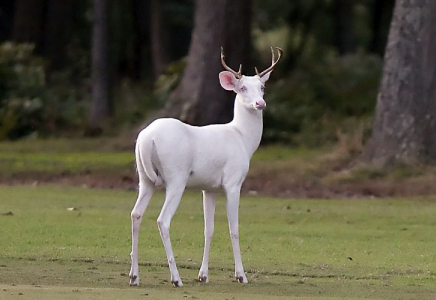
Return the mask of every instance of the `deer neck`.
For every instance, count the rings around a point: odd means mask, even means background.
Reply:
[[[240,99],[241,96],[237,95],[235,99],[234,110],[234,118],[231,123],[240,134],[241,134],[243,142],[246,148],[248,153],[251,157],[258,147],[260,143],[263,129],[263,125],[262,110],[256,110],[245,107],[242,103],[242,99]]]

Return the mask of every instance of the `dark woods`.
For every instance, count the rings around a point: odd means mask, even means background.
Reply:
[[[0,139],[14,139],[32,136],[65,136],[113,134],[135,130],[152,116],[172,116],[197,125],[227,122],[232,116],[232,95],[219,88],[218,74],[222,69],[219,59],[220,47],[224,46],[228,64],[234,68],[243,63],[243,73],[253,75],[255,66],[261,69],[270,64],[270,46],[281,46],[286,54],[268,86],[266,99],[270,104],[266,113],[265,141],[278,141],[314,145],[338,139],[337,128],[356,128],[358,124],[366,124],[374,109],[382,62],[394,1],[358,0],[319,0],[315,1],[259,0],[221,0],[217,1],[169,0],[129,0],[125,1],[87,0],[16,0],[0,2]]]

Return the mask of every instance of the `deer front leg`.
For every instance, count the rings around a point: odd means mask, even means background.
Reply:
[[[240,187],[241,186],[226,190],[227,202],[226,206],[229,225],[230,235],[232,244],[235,263],[235,277],[239,282],[244,283],[248,283],[244,270],[241,257],[239,242],[239,236],[238,219],[239,209],[240,191]]]
[[[199,281],[204,282],[209,282],[208,273],[209,256],[211,240],[214,232],[214,215],[216,203],[216,194],[209,192],[203,191],[203,199],[204,221],[204,239],[205,237],[204,251],[202,263],[199,273],[198,277]]]
[[[171,275],[171,281],[174,287],[179,287],[183,286],[176,264],[171,244],[170,236],[170,232],[169,232],[171,220],[174,214],[177,209],[181,199],[185,186],[180,185],[176,187],[167,187],[166,194],[166,198],[161,212],[157,220],[158,227],[160,232],[161,238],[163,242],[166,253]]]

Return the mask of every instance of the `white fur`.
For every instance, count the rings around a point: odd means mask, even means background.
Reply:
[[[232,73],[225,71],[219,75],[221,85],[227,90],[232,90],[236,92],[234,111],[234,119],[228,124],[199,127],[187,125],[176,119],[158,119],[140,132],[136,145],[136,159],[139,176],[139,193],[137,201],[131,213],[132,223],[132,241],[130,285],[139,285],[138,264],[138,233],[143,214],[153,193],[155,187],[164,184],[166,189],[166,198],[161,212],[157,220],[160,233],[165,249],[171,274],[171,281],[176,286],[183,286],[177,269],[171,245],[169,232],[171,220],[180,202],[185,187],[196,187],[203,190],[203,197],[205,228],[205,241],[203,261],[199,273],[199,280],[208,282],[208,265],[210,244],[213,233],[216,190],[223,187],[227,200],[227,213],[235,263],[235,277],[241,282],[248,283],[243,267],[239,246],[238,215],[240,190],[249,168],[249,162],[261,139],[263,126],[262,119],[262,109],[266,106],[263,97],[263,86],[269,77],[269,72],[261,78],[257,76],[248,77],[244,76],[238,80]]]

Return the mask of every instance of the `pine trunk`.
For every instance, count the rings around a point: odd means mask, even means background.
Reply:
[[[364,160],[383,166],[398,163],[427,163],[436,159],[436,21],[436,0],[419,0],[413,1],[397,0],[395,8],[385,54],[385,60],[381,85],[377,101],[376,113],[372,136],[367,145],[363,155]]]
[[[153,75],[156,80],[165,70],[169,62],[168,52],[168,48],[167,33],[162,18],[162,0],[151,0],[151,18],[150,22],[151,42],[152,62],[153,66]]]
[[[393,9],[395,4],[395,0],[382,0],[384,1],[374,0],[372,6],[372,22],[371,27],[372,33],[372,37],[370,45],[370,51],[379,54],[381,57],[385,51],[386,42],[388,34],[390,21],[391,21]]]
[[[145,76],[145,72],[147,63],[146,58],[150,56],[148,50],[150,42],[149,23],[150,15],[149,13],[150,9],[150,5],[149,0],[133,0],[132,4],[133,12],[133,28],[134,32],[133,49],[134,53],[133,60],[133,74],[135,79],[140,79]]]
[[[42,41],[43,20],[44,14],[44,8],[45,0],[17,0],[15,6],[15,15],[13,29],[13,41],[20,43],[33,43],[36,47],[38,51]]]
[[[218,75],[223,69],[220,59],[220,47],[224,47],[227,62],[229,66],[237,70],[240,63],[245,64],[249,59],[251,0],[202,0],[197,2],[195,17],[195,26],[193,30],[191,43],[186,67],[179,85],[170,97],[164,112],[165,116],[174,117],[190,124],[203,125],[214,123],[223,123],[231,121],[234,95],[223,89],[219,84]]]
[[[335,0],[334,7],[335,24],[336,30],[335,29],[336,38],[336,43],[340,56],[351,52],[354,50],[353,13],[354,4],[354,0]]]
[[[103,124],[111,113],[111,106],[109,93],[110,81],[109,52],[108,45],[108,4],[107,0],[94,0],[93,30],[92,39],[92,100],[89,121],[89,134],[92,135],[94,131],[96,135],[101,129]]]
[[[44,51],[46,56],[50,61],[50,69],[56,70],[65,66],[67,59],[67,47],[70,42],[73,28],[73,14],[74,0],[49,0],[48,3],[45,33]]]

